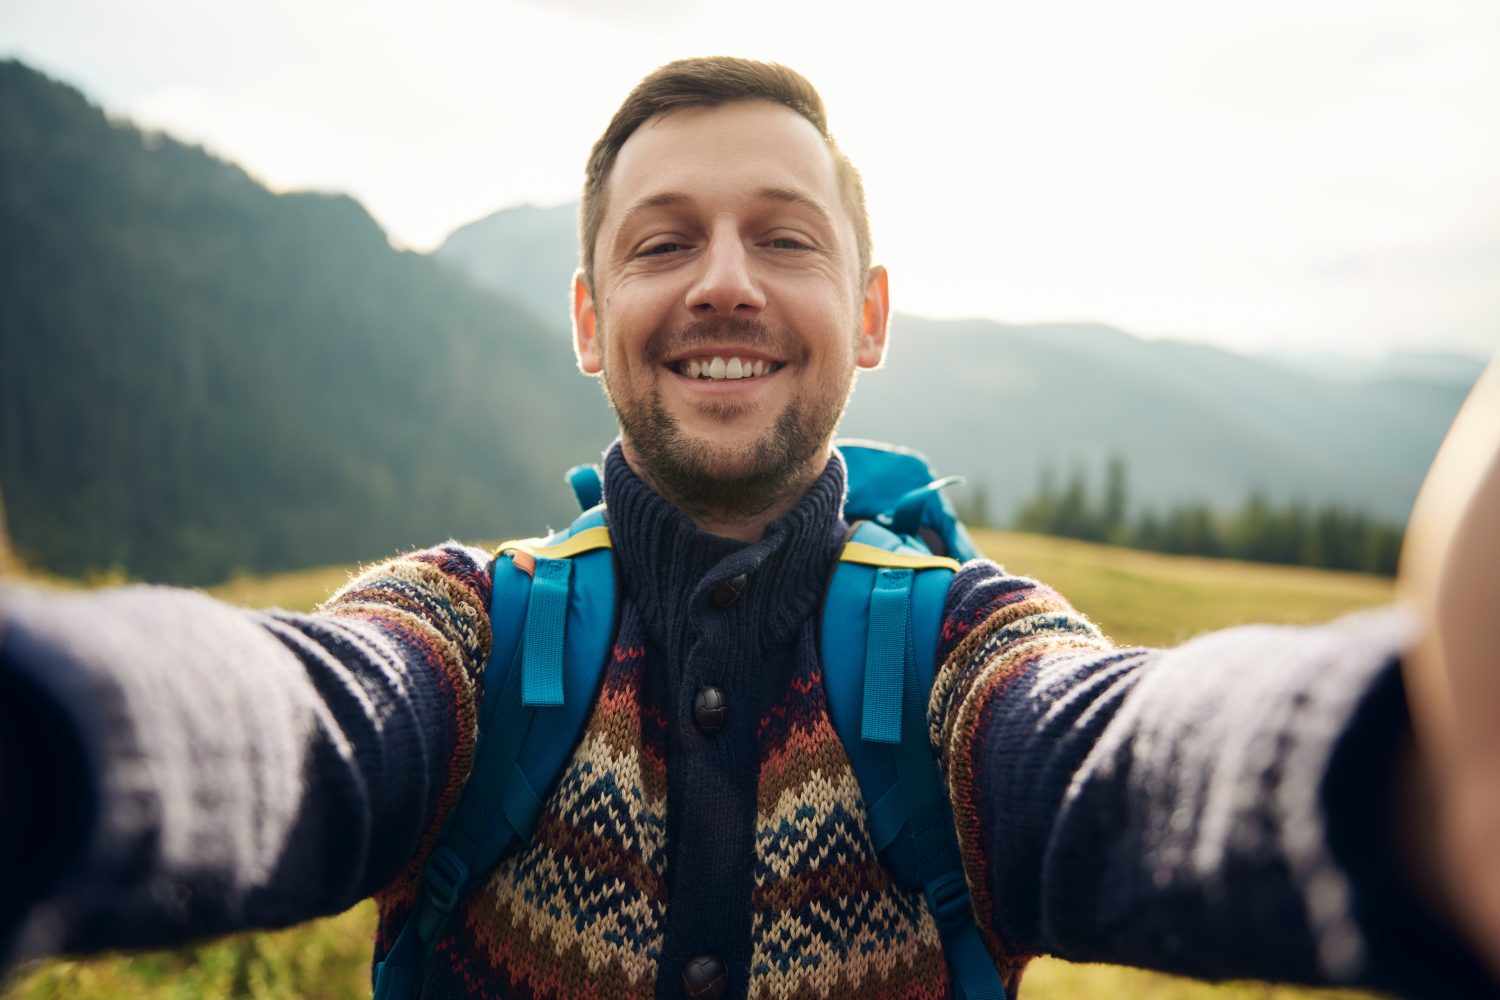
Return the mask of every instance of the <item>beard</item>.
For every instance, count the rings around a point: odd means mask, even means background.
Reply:
[[[607,367],[602,378],[604,392],[640,466],[636,471],[663,496],[691,518],[734,519],[757,516],[801,494],[815,478],[850,396],[854,377],[854,365],[827,385],[790,401],[753,441],[730,443],[687,434],[662,402],[656,384],[635,396],[613,382]],[[644,353],[654,369],[672,354],[729,341],[788,359],[788,364],[806,365],[807,350],[787,337],[780,337],[757,319],[698,320],[671,334],[657,332],[647,342]],[[702,414],[725,424],[748,416],[754,404],[724,402],[699,409]]]

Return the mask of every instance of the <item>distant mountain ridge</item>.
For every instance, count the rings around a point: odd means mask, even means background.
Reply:
[[[271,193],[240,169],[193,147],[110,120],[76,91],[14,62],[0,62],[0,442],[0,486],[15,552],[34,565],[69,575],[116,567],[136,577],[202,584],[233,574],[351,561],[440,540],[534,532],[567,519],[571,503],[559,471],[595,456],[615,431],[596,384],[578,375],[566,346],[568,281],[577,259],[572,208],[505,210],[462,229],[431,256],[396,251],[360,204],[342,195]],[[861,378],[843,430],[926,450],[939,468],[983,485],[1003,521],[1048,465],[1064,476],[1080,461],[1096,474],[1108,454],[1125,456],[1138,506],[1196,499],[1236,505],[1255,487],[1276,499],[1339,500],[1391,519],[1404,518],[1422,474],[1468,386],[1460,375],[1330,379],[1196,345],[1144,341],[1097,323],[1012,326],[986,321],[938,321],[898,315],[889,366]]]
[[[607,443],[613,429],[597,387],[580,378],[553,333],[520,308],[424,255],[397,252],[358,202],[342,195],[272,194],[242,170],[194,147],[108,119],[74,90],[12,61],[0,63],[0,363],[0,476],[14,548],[29,562],[66,575],[117,566],[133,576],[202,584],[234,574],[358,560],[442,540],[534,532],[565,517],[571,502],[559,471]]]
[[[1273,499],[1336,502],[1402,523],[1444,432],[1483,365],[1473,359],[1414,353],[1362,364],[1352,359],[1259,359],[1197,344],[1143,340],[1117,328],[1097,323],[1004,324],[988,320],[939,320],[896,314],[889,362],[882,371],[862,374],[842,428],[844,434],[897,441],[925,451],[940,471],[961,473],[983,488],[999,521],[1007,519],[1049,466],[1060,478],[1081,464],[1097,483],[1110,454],[1126,458],[1136,510],[1195,500],[1236,507],[1255,489]],[[501,210],[454,233],[437,254],[487,287],[532,305],[538,316],[565,331],[567,313],[562,290],[576,262],[575,205],[542,210],[529,207]],[[544,268],[517,271],[508,263],[526,255]]]
[[[484,287],[503,293],[527,309],[534,318],[566,332],[570,307],[571,279],[579,264],[576,230],[576,203],[546,208],[528,205],[505,209],[454,230],[433,253],[438,260],[454,265]]]
[[[1039,474],[1049,467],[1061,478],[1081,464],[1097,485],[1109,455],[1126,458],[1135,510],[1192,501],[1237,508],[1253,490],[1279,501],[1334,502],[1403,523],[1420,481],[1469,386],[1415,381],[1337,382],[1292,372],[1267,362],[1196,344],[1139,340],[1116,330],[1086,325],[1007,326],[989,321],[940,321],[898,316],[888,368],[862,378],[844,423],[847,432],[914,441],[943,469],[956,469],[980,483],[1006,514],[1034,490]]]
[[[1356,358],[1320,353],[1295,354],[1288,352],[1276,352],[1267,355],[1265,359],[1294,370],[1324,378],[1349,381],[1408,380],[1473,385],[1486,364],[1482,359],[1456,353],[1437,351],[1397,351],[1380,358]]]

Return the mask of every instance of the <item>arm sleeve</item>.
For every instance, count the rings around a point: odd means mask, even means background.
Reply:
[[[1471,955],[1423,916],[1390,864],[1387,788],[1397,746],[1408,730],[1399,677],[1399,654],[1415,634],[1411,619],[1397,610],[1361,613],[1318,627],[1247,626],[1204,635],[1172,650],[1118,649],[1053,591],[984,562],[965,566],[950,592],[929,719],[949,788],[976,913],[992,952],[1013,968],[1035,954],[1140,966],[1207,979],[1244,978],[1395,988],[1410,994],[1491,997],[1496,990]]]
[[[400,876],[456,798],[473,756],[476,692],[489,645],[489,568],[482,553],[453,544],[391,560],[361,573],[314,615],[244,611],[195,592],[145,587],[63,597],[26,592],[3,594],[4,633],[0,637],[0,723],[5,736],[9,793],[4,823],[6,845],[27,855],[3,862],[26,874],[0,905],[0,958],[155,945],[242,928],[282,926],[343,909]]]

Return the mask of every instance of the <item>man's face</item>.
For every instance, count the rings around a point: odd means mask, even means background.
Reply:
[[[691,514],[695,505],[725,513],[766,511],[821,470],[857,367],[875,367],[884,355],[887,309],[885,272],[860,275],[853,221],[841,197],[832,156],[814,127],[794,111],[767,101],[680,110],[648,120],[622,147],[607,184],[607,204],[595,245],[594,293],[575,280],[575,336],[580,368],[602,377],[620,423],[626,456],[638,471]]]

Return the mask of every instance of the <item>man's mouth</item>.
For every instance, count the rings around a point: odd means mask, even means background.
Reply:
[[[727,381],[762,377],[783,368],[783,363],[757,358],[731,356],[691,357],[672,363],[668,366],[679,374],[689,378],[714,381]]]

